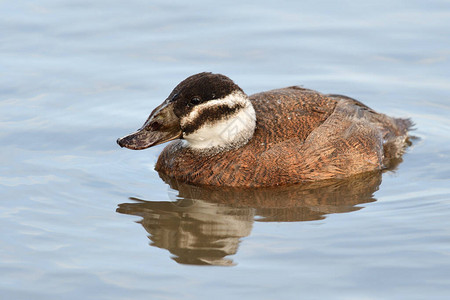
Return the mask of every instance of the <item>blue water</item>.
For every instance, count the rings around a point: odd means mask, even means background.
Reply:
[[[227,299],[231,298],[262,299],[446,299],[450,297],[450,21],[450,1],[275,1],[212,1],[42,1],[9,1],[0,3],[0,203],[0,299]],[[165,98],[179,81],[201,70],[227,74],[249,94],[283,86],[300,85],[326,93],[339,93],[351,96],[388,115],[413,118],[415,127],[413,143],[396,169],[382,175],[314,189],[301,188],[245,194],[213,193],[187,186],[169,187],[152,168],[164,144],[141,152],[118,148],[114,140],[140,127],[150,112]]]

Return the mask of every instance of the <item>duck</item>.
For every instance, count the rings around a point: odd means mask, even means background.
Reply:
[[[141,150],[171,141],[161,152],[155,166],[160,175],[177,181],[200,186],[250,188],[283,186],[322,180],[344,178],[366,172],[381,171],[401,157],[408,145],[408,132],[414,124],[410,119],[394,118],[375,111],[359,101],[346,96],[335,94],[324,94],[298,86],[291,86],[248,95],[226,75],[203,72],[189,77],[179,83],[161,105],[155,108],[139,130],[116,140],[119,146],[135,150]]]

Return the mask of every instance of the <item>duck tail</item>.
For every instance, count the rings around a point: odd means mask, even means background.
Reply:
[[[415,125],[413,121],[409,118],[404,119],[402,118],[397,118],[395,119],[394,120],[395,124],[397,127],[400,134],[398,135],[406,135],[408,131],[413,130],[413,128]]]
[[[408,131],[412,130],[414,125],[413,121],[408,118],[404,119],[400,118],[394,118],[393,122],[396,128],[395,129],[385,136],[384,151],[384,159],[383,163],[386,169],[394,169],[402,161],[401,157],[405,152],[407,147],[411,145],[410,137]]]

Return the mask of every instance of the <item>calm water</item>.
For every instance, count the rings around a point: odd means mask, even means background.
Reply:
[[[0,299],[226,299],[238,297],[249,299],[444,299],[450,298],[450,1],[444,1],[328,1],[253,1],[246,4],[236,1],[40,1],[0,1],[0,196]],[[153,169],[163,145],[143,151],[120,150],[114,140],[139,127],[154,107],[160,103],[180,80],[201,70],[227,74],[248,93],[297,84],[326,93],[342,93],[361,100],[377,110],[400,117],[411,117],[416,124],[415,140],[396,170],[327,184],[247,192],[210,190],[163,181]]]

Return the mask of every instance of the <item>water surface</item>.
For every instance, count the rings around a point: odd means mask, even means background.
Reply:
[[[233,298],[262,299],[448,299],[450,292],[450,141],[450,3],[446,1],[366,1],[362,3],[325,1],[230,2],[136,1],[46,1],[6,1],[0,4],[0,127],[1,154],[0,159],[0,294],[2,299],[223,299]],[[413,118],[416,138],[395,170],[322,185],[295,187],[255,192],[215,191],[165,181],[152,169],[163,145],[143,151],[120,150],[114,140],[141,126],[147,116],[183,78],[205,70],[227,74],[249,94],[278,87],[300,85],[327,93],[340,93],[359,99],[376,110],[395,116]]]

